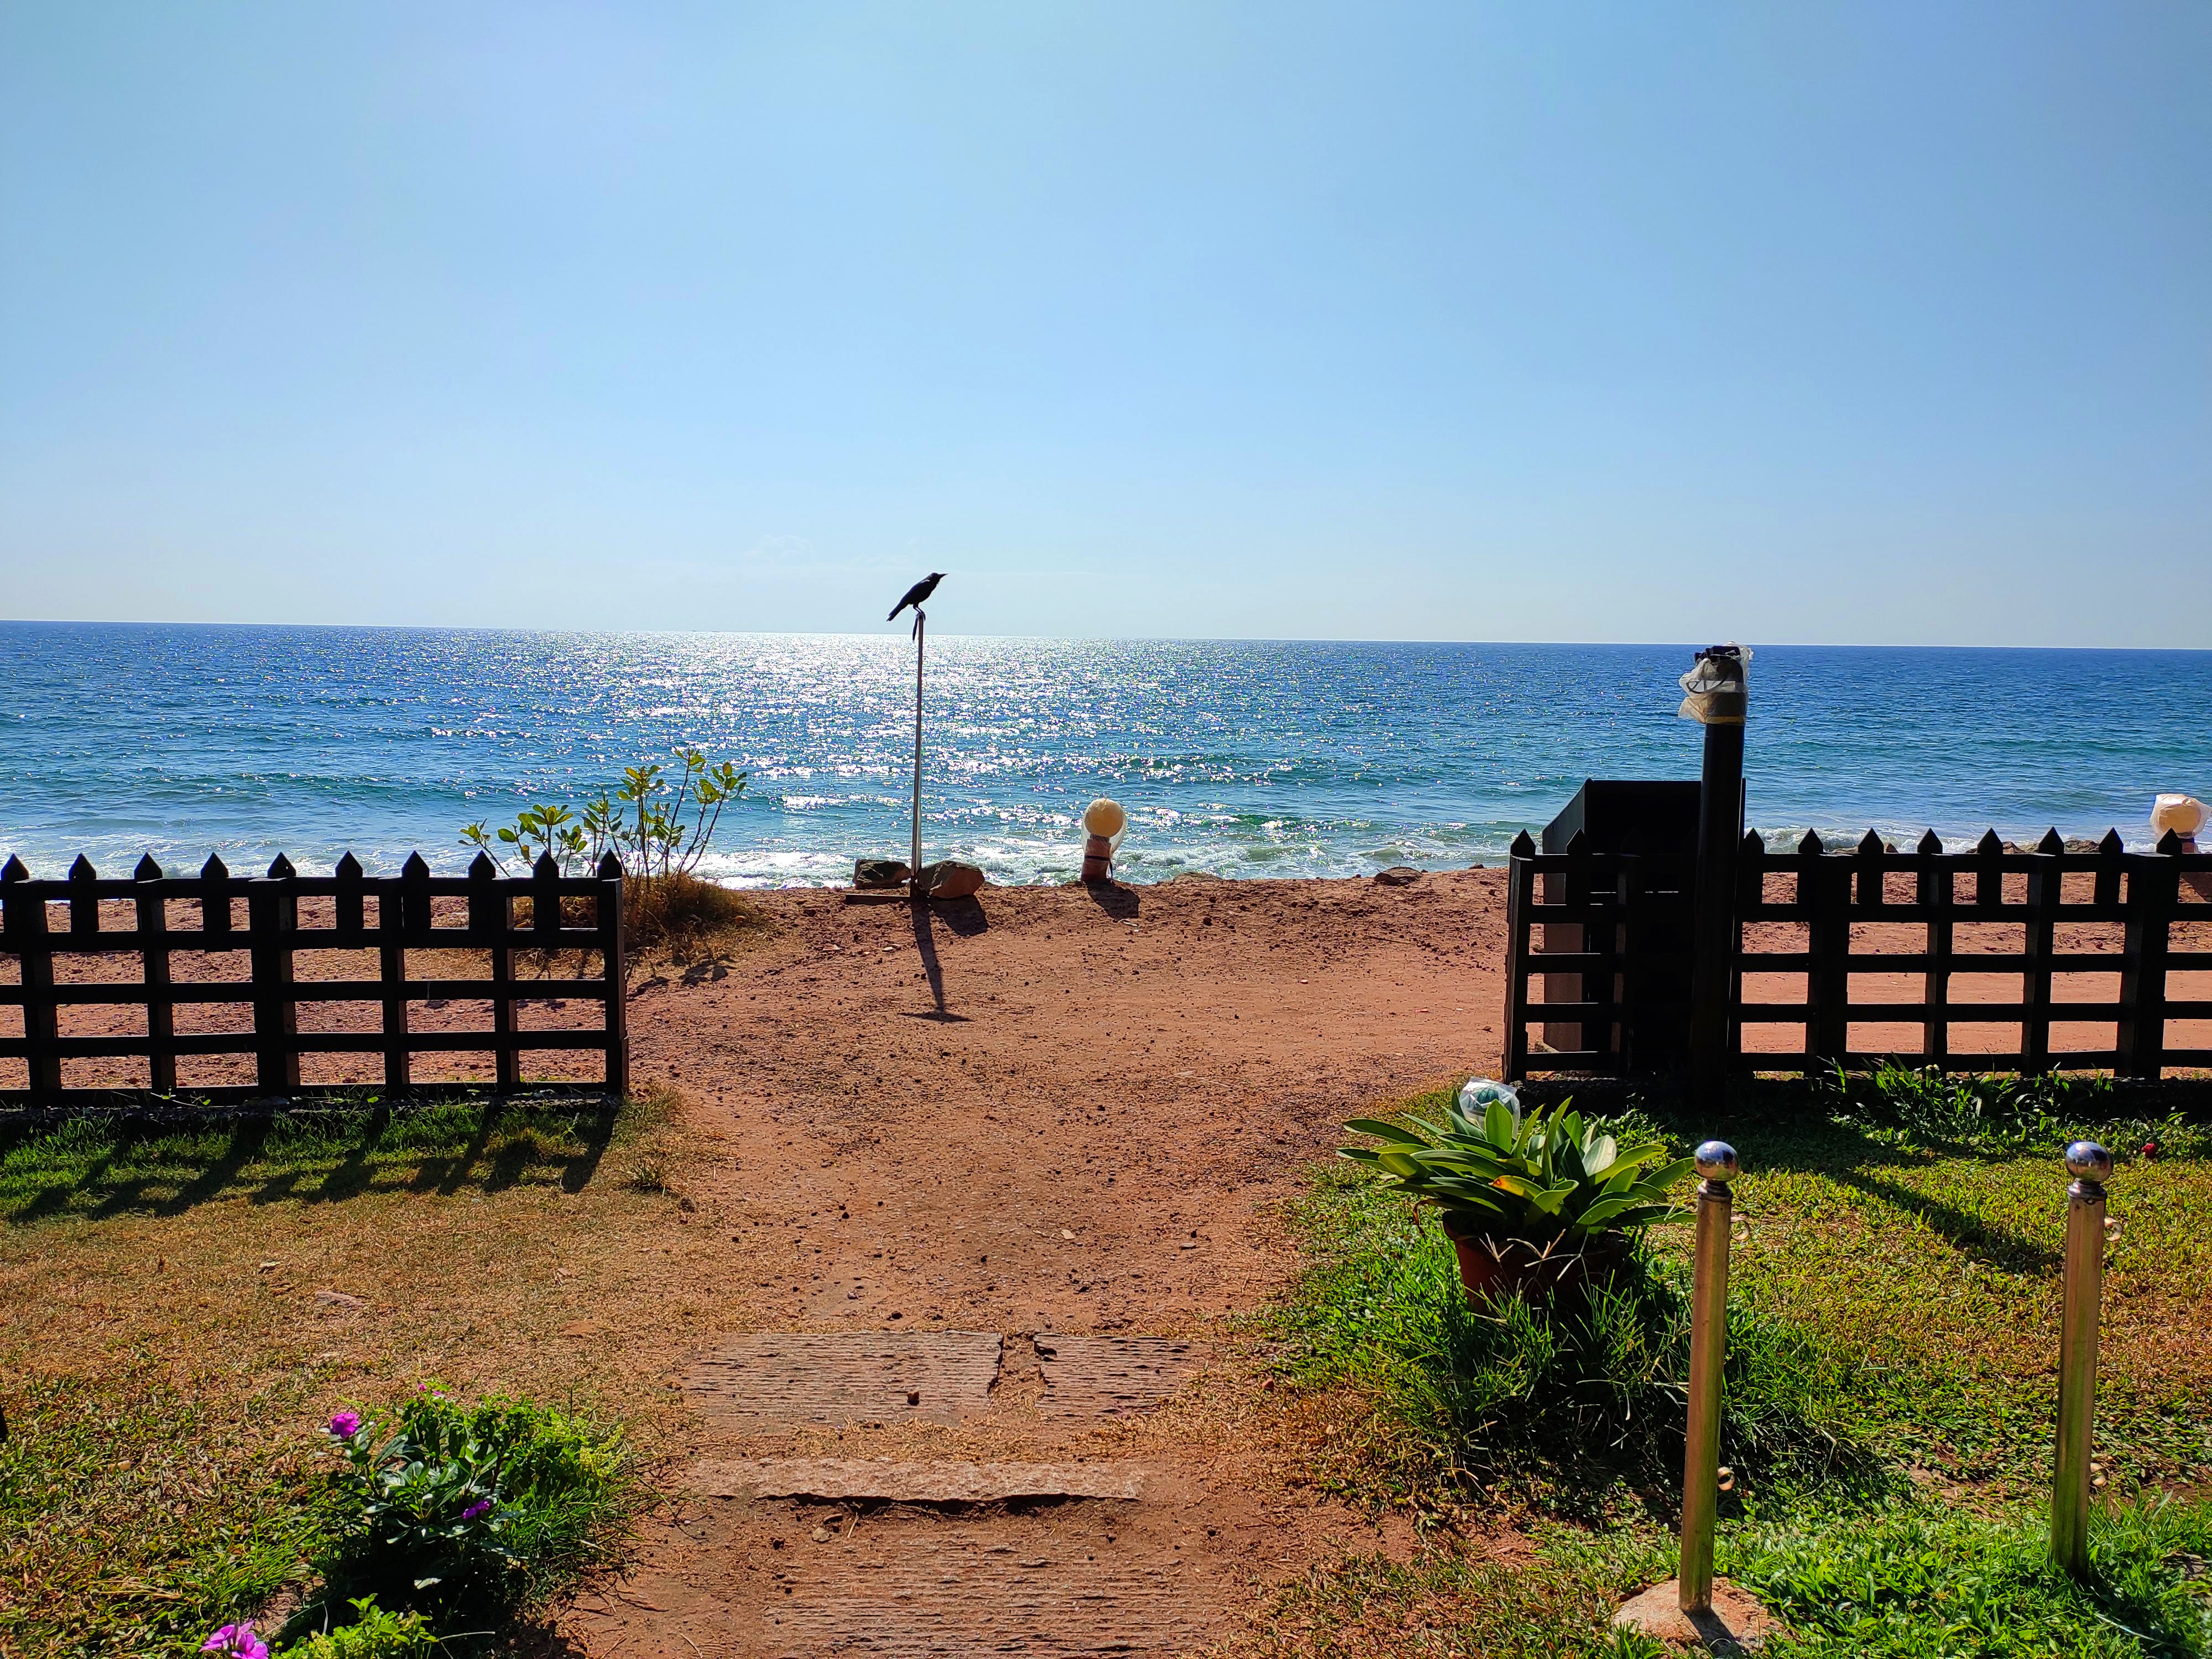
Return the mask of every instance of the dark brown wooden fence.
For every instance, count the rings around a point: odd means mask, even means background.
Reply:
[[[1972,853],[1946,854],[1931,832],[1911,851],[1893,851],[1870,832],[1856,847],[1833,853],[1810,834],[1792,851],[1771,853],[1754,832],[1739,852],[1732,928],[1729,1055],[1736,1070],[1811,1072],[1892,1058],[1954,1070],[2108,1069],[2124,1076],[2156,1079],[2170,1068],[2212,1068],[2212,1043],[2172,1040],[2175,1026],[2212,1020],[2212,997],[2172,994],[2172,975],[2212,973],[2212,854],[2187,851],[2170,835],[2153,854],[2129,854],[2113,832],[2093,850],[2069,852],[2054,831],[2033,850],[2008,849],[1990,832]],[[1576,842],[1563,854],[1540,855],[1523,836],[1510,856],[1505,1067],[1509,1078],[1569,1071],[1625,1075],[1653,1069],[1638,1060],[1662,1048],[1645,1034],[1685,1015],[1680,952],[1654,947],[1680,939],[1675,924],[1641,897],[1646,873],[1633,855],[1595,854]],[[1916,1028],[1911,1044],[1854,1043],[1854,1025]],[[1956,1040],[1961,1028],[2017,1030],[2017,1047],[1996,1049]],[[2053,1036],[2078,1026],[2112,1030],[2111,1046],[2076,1047]],[[1583,928],[1583,949],[1565,952],[1541,948],[1553,925]],[[1756,1034],[1779,1027],[1803,1033],[1792,1048],[1770,1050]],[[1530,1025],[1542,1024],[1549,1042],[1531,1042]],[[1530,979],[1541,975],[1546,994],[1532,998]],[[1975,995],[1960,994],[1961,977],[1973,976]],[[1746,977],[1766,982],[1746,994]]]
[[[28,1086],[0,1091],[0,1100],[46,1105],[113,1097],[119,1088],[176,1094],[179,1057],[250,1058],[253,1083],[185,1086],[184,1093],[219,1101],[313,1093],[357,1085],[301,1084],[302,1056],[379,1055],[386,1089],[410,1089],[416,1055],[472,1053],[490,1054],[496,1088],[522,1087],[525,1052],[591,1050],[603,1056],[605,1087],[617,1094],[627,1087],[620,866],[610,855],[590,878],[564,877],[548,857],[526,878],[503,878],[481,854],[465,878],[434,877],[417,854],[393,877],[368,877],[349,854],[329,878],[301,877],[281,854],[263,878],[240,878],[212,856],[196,877],[169,877],[148,856],[129,879],[104,878],[81,856],[65,880],[37,880],[13,857],[0,872],[0,960],[18,965],[15,983],[0,983],[0,1010],[20,1010],[20,1034],[9,1034],[0,1012],[0,1059],[22,1061]],[[377,951],[380,970],[375,979],[299,977],[295,959],[301,951]],[[421,1029],[410,1023],[410,1007],[435,1000],[489,1003],[489,1030]],[[603,1012],[594,1028],[524,1029],[517,1005],[556,999],[596,1004]],[[408,951],[488,952],[489,977],[415,977],[409,973]],[[65,1087],[64,1062],[144,1060],[143,1083]],[[302,1006],[351,1003],[375,1008],[373,1030],[300,1030]],[[143,1034],[69,1031],[64,1010],[120,1006]],[[178,1030],[177,1010],[209,1004],[246,1008],[251,1023],[230,1016],[228,1030]],[[128,981],[95,980],[56,964],[135,953],[143,971]],[[178,957],[234,960],[246,952],[245,975],[179,980],[172,970]],[[574,977],[517,977],[517,956],[550,971],[563,952],[577,952]],[[528,921],[517,925],[517,900],[528,901]],[[315,915],[303,926],[302,900]]]

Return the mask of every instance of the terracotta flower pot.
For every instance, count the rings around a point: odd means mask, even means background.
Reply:
[[[1452,1212],[1443,1212],[1440,1218],[1457,1255],[1462,1280],[1470,1301],[1488,1305],[1520,1295],[1532,1303],[1583,1302],[1591,1286],[1609,1285],[1628,1260],[1631,1244],[1626,1234],[1617,1232],[1592,1233],[1577,1245],[1562,1238],[1544,1245],[1518,1237],[1493,1237],[1481,1231],[1478,1223],[1462,1222]]]

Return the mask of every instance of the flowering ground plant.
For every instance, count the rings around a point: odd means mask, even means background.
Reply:
[[[330,1419],[329,1433],[340,1462],[335,1478],[336,1540],[319,1565],[331,1597],[376,1596],[386,1608],[421,1610],[438,1626],[494,1623],[575,1569],[592,1535],[624,1506],[624,1475],[617,1439],[550,1407],[499,1396],[465,1403],[427,1385],[386,1415],[342,1411]]]
[[[513,1515],[500,1496],[500,1477],[520,1436],[501,1401],[464,1407],[440,1391],[425,1388],[380,1422],[347,1410],[333,1416],[328,1428],[342,1462],[337,1480],[343,1528],[337,1547],[339,1577],[404,1606],[433,1606],[508,1600],[505,1582],[521,1564],[508,1535]]]

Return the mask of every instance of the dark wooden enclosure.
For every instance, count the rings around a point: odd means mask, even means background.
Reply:
[[[1856,847],[1832,852],[1811,834],[1789,852],[1771,852],[1755,833],[1746,836],[1736,855],[1729,932],[1727,1057],[1735,1070],[1807,1073],[1891,1058],[1956,1070],[2110,1069],[2123,1076],[2156,1079],[2170,1068],[2212,1068],[2212,979],[2176,985],[2181,975],[2212,975],[2212,854],[2188,851],[2170,834],[2153,854],[2129,854],[2113,832],[2093,850],[2069,852],[2053,830],[2033,850],[2008,849],[1991,831],[1972,853],[1946,854],[1931,831],[1911,851],[1893,851],[1871,832]],[[1644,858],[1595,851],[1580,836],[1561,854],[1540,854],[1525,834],[1515,842],[1510,865],[1505,1067],[1509,1079],[1541,1073],[1650,1073],[1653,1056],[1676,1051],[1652,1035],[1687,1017],[1680,986],[1680,901]],[[1575,951],[1541,948],[1563,923],[1583,930]],[[1540,974],[1547,994],[1532,1000],[1528,982]],[[1547,1040],[1531,1042],[1531,1024],[1544,1026]]]
[[[27,1085],[0,1091],[0,1099],[44,1105],[114,1098],[118,1091],[179,1093],[179,1060],[212,1055],[250,1061],[252,1082],[184,1085],[191,1097],[222,1100],[312,1094],[359,1084],[301,1084],[303,1056],[374,1056],[362,1079],[396,1091],[413,1086],[417,1055],[489,1054],[496,1089],[523,1086],[525,1053],[586,1050],[601,1056],[608,1091],[627,1088],[623,960],[623,875],[611,854],[591,877],[565,877],[548,857],[526,878],[506,878],[481,854],[465,878],[436,877],[416,854],[396,877],[369,877],[349,854],[329,878],[302,877],[280,855],[263,878],[238,878],[212,856],[197,876],[169,877],[149,856],[129,879],[104,878],[82,857],[64,880],[34,880],[15,858],[0,870],[0,963],[15,963],[15,982],[0,982],[0,1060],[21,1061]],[[376,952],[375,978],[302,976],[296,969],[302,952]],[[483,977],[410,975],[409,951],[471,952],[489,958]],[[527,1029],[519,1013],[526,1003],[596,1007],[595,1025]],[[410,1011],[448,1000],[489,1005],[489,1029],[456,1029]],[[70,1062],[140,1062],[138,1077],[125,1083],[72,1084]],[[356,1029],[301,1029],[301,1012],[353,1006]],[[70,1024],[131,1024],[135,1030],[72,1031]],[[550,977],[565,952],[576,955],[572,975]],[[188,979],[173,970],[183,960],[210,970]],[[139,971],[118,981],[115,965],[136,957]],[[518,960],[537,963],[538,977],[518,976]]]

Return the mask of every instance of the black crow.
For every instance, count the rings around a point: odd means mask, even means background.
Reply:
[[[901,611],[910,606],[918,609],[930,597],[945,573],[932,573],[909,588],[886,620],[895,620]]]

